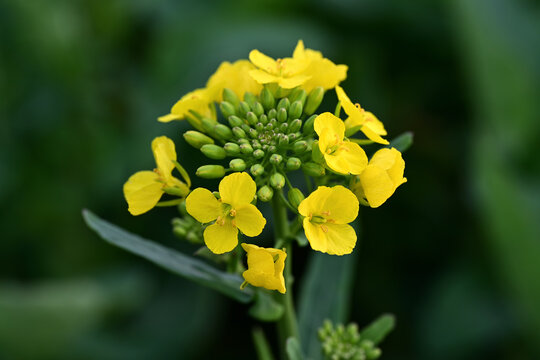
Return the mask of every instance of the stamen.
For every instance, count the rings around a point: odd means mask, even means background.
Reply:
[[[229,214],[231,217],[235,217],[236,215],[236,211],[235,209],[231,209],[229,213]]]

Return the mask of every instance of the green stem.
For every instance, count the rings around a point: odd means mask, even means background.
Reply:
[[[259,360],[274,360],[270,347],[263,331],[260,327],[257,327],[252,330],[252,334],[255,347]]]
[[[294,337],[298,340],[298,326],[294,306],[292,290],[292,244],[289,242],[285,242],[285,249],[287,256],[284,271],[285,282],[287,290],[285,294],[276,294],[278,301],[284,306],[284,314],[277,323],[279,342],[282,357],[286,360],[286,342],[289,337]],[[274,226],[276,242],[280,242],[288,237],[289,225],[287,215],[287,210],[279,194],[274,194],[272,201],[272,206],[274,221]]]

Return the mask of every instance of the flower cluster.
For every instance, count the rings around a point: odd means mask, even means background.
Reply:
[[[199,166],[195,175],[208,179],[221,179],[217,193],[201,187],[190,191],[191,183],[186,171],[178,164],[174,143],[166,137],[158,137],[151,143],[157,167],[154,171],[143,171],[135,174],[124,184],[124,193],[132,215],[144,214],[155,206],[184,205],[187,212],[182,219],[174,219],[174,232],[196,244],[200,239],[213,254],[224,256],[231,252],[238,253],[243,249],[247,254],[247,270],[243,271],[243,266],[232,266],[233,271],[241,272],[247,284],[286,293],[286,279],[283,275],[287,254],[284,249],[302,228],[312,249],[332,255],[346,255],[353,251],[357,238],[352,223],[358,215],[360,204],[375,208],[383,204],[404,181],[404,162],[400,152],[389,145],[383,123],[373,114],[350,100],[339,84],[346,79],[348,66],[335,64],[317,51],[305,48],[300,40],[290,58],[274,59],[257,50],[250,51],[248,59],[222,63],[203,88],[197,89],[181,97],[168,114],[158,118],[160,122],[186,120],[194,128],[183,133],[185,141],[210,159],[212,163]],[[286,226],[287,236],[276,236],[274,247],[266,248],[243,242],[238,247],[240,234],[249,237],[258,237],[266,226],[266,219],[257,206],[258,202],[272,202],[272,208],[287,206],[295,218]],[[337,96],[338,105],[334,113],[318,111],[325,95],[329,90]],[[301,185],[293,185],[291,173],[304,173],[306,182]],[[384,146],[369,158],[364,145],[377,144]],[[175,168],[181,173],[184,183],[171,174]],[[165,193],[176,198],[166,201],[159,201]],[[347,117],[341,119],[341,108]],[[232,262],[239,257],[231,256]]]

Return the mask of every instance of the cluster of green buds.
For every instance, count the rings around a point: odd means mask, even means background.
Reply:
[[[218,105],[226,124],[202,117],[201,124],[206,134],[194,130],[185,132],[184,137],[189,144],[198,149],[207,157],[214,160],[223,160],[231,158],[226,166],[216,164],[200,166],[195,174],[204,178],[221,178],[228,172],[249,171],[257,183],[258,190],[257,197],[263,201],[271,201],[275,189],[282,189],[285,185],[287,180],[285,173],[300,169],[310,176],[317,177],[325,174],[325,168],[320,164],[312,161],[312,147],[314,140],[314,121],[317,115],[314,114],[323,99],[324,90],[321,86],[314,89],[309,93],[299,87],[285,95],[282,88],[280,94],[269,87],[264,87],[259,96],[246,92],[241,101],[233,91],[225,88],[222,95],[223,101]],[[289,194],[292,203],[298,203],[304,198],[297,188]]]
[[[343,324],[338,324],[334,327],[333,323],[329,320],[326,320],[318,332],[321,343],[323,353],[326,359],[333,360],[370,360],[379,358],[381,354],[381,350],[374,345],[373,341],[367,339],[363,339],[359,332],[357,324],[351,323],[345,327]]]
[[[179,211],[182,216],[181,218],[177,217],[173,218],[171,222],[173,230],[173,234],[177,237],[182,240],[186,240],[191,243],[196,244],[203,244],[203,226],[197,221],[187,213],[185,202],[181,202],[178,206]]]

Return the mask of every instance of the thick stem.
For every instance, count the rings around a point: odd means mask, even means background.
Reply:
[[[285,243],[285,250],[287,254],[284,271],[285,282],[287,290],[285,294],[277,294],[277,300],[284,306],[284,314],[277,324],[279,338],[282,357],[286,359],[286,342],[289,337],[294,337],[298,339],[298,328],[294,306],[292,290],[292,245],[286,240],[289,230],[289,223],[287,217],[287,210],[285,205],[278,194],[274,194],[272,202],[272,207],[274,219],[274,227],[276,242]]]

